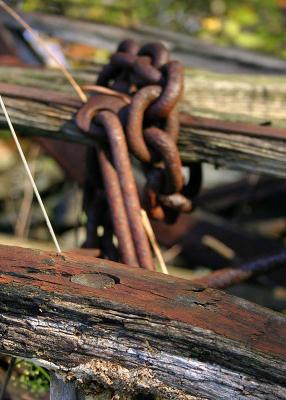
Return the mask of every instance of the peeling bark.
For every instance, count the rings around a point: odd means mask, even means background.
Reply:
[[[13,247],[0,246],[0,289],[1,293],[0,314],[0,352],[33,359],[62,375],[66,380],[73,381],[83,389],[92,388],[93,395],[106,389],[125,399],[136,399],[140,393],[163,399],[286,399],[286,320],[284,316],[221,292],[195,285],[189,281],[133,268],[99,259],[71,254],[62,255]]]

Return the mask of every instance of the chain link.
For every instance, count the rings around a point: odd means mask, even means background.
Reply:
[[[110,95],[94,94],[77,114],[76,121],[80,129],[87,134],[96,134],[100,140],[107,138],[110,150],[97,140],[97,155],[113,221],[114,230],[119,242],[119,249],[122,261],[149,269],[153,269],[150,247],[140,217],[140,204],[127,148],[141,162],[146,178],[143,203],[152,218],[173,222],[180,212],[190,212],[192,208],[192,197],[198,192],[201,181],[201,164],[189,164],[190,178],[187,185],[184,179],[182,165],[176,143],[179,131],[179,117],[177,104],[183,92],[183,68],[180,62],[169,60],[169,53],[163,44],[157,43],[146,44],[141,47],[134,40],[125,40],[119,46],[116,53],[111,56],[110,63],[102,69],[96,84],[126,94],[122,98]]]

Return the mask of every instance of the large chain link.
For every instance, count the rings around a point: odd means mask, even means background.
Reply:
[[[176,143],[179,131],[179,118],[177,105],[183,91],[183,66],[177,61],[170,61],[168,51],[162,44],[152,43],[140,47],[138,43],[132,40],[126,40],[120,44],[116,53],[112,55],[109,64],[105,66],[99,76],[96,84],[126,94],[122,97],[99,94],[93,95],[77,114],[76,120],[79,127],[88,134],[99,133],[101,127],[108,138],[109,148],[104,145],[98,147],[97,155],[101,169],[106,193],[113,220],[114,230],[119,242],[119,248],[122,260],[129,264],[136,264],[152,270],[152,260],[148,242],[140,218],[140,204],[128,154],[127,145],[129,150],[142,164],[146,179],[143,204],[152,218],[174,222],[179,212],[189,212],[192,208],[192,198],[199,190],[201,179],[201,169],[199,164],[189,165],[190,173],[189,182],[185,184],[180,156]]]
[[[97,84],[132,95],[132,98],[125,123],[125,131],[129,148],[132,154],[144,164],[147,180],[145,191],[145,206],[151,218],[174,221],[179,212],[189,212],[192,208],[191,200],[199,189],[201,180],[201,164],[189,164],[189,183],[184,186],[180,159],[176,143],[179,131],[179,117],[177,104],[183,93],[183,66],[177,61],[170,61],[168,52],[164,45],[159,43],[151,43],[140,47],[138,43],[132,40],[126,40],[120,44],[116,53],[112,56],[108,65],[104,67],[98,78]]]

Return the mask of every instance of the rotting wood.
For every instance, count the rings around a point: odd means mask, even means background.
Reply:
[[[81,105],[80,101],[71,94],[71,89],[58,71],[0,68],[0,91],[5,97],[7,106],[14,124],[20,133],[28,135],[42,135],[50,138],[63,139],[79,143],[92,144],[91,140],[81,134],[75,126],[72,118]],[[179,139],[179,147],[183,161],[198,160],[229,168],[255,172],[282,177],[286,177],[286,140],[252,136],[226,132],[216,132],[190,128],[182,124]],[[220,117],[225,120],[250,120],[256,122],[271,119],[277,126],[286,127],[285,117],[280,110],[284,109],[282,104],[286,97],[286,84],[282,83],[281,78],[269,78],[269,83],[272,79],[273,86],[261,78],[256,89],[256,96],[250,106],[235,117],[231,112],[235,99],[232,92],[225,91],[221,94],[221,86],[217,80],[215,85],[209,87],[208,93],[211,101],[204,111],[198,106],[201,98],[206,102],[207,94],[205,87],[203,91],[205,96],[199,96],[201,82],[197,84],[197,93],[194,89],[196,85],[187,74],[185,97],[180,106],[181,112],[193,112],[195,116]],[[95,73],[79,73],[74,74],[81,84],[90,84],[95,78]],[[34,100],[28,100],[27,88],[21,85],[27,85],[33,89]],[[237,80],[235,84],[243,88],[243,83],[251,82],[250,77],[241,82]],[[6,127],[6,122],[0,114],[0,127]],[[225,99],[222,105],[225,109],[225,114],[219,109],[221,98]],[[280,99],[272,100],[277,89]],[[226,107],[227,98],[231,106],[231,110]],[[250,87],[255,91],[255,85],[250,83]],[[264,97],[265,89],[269,96]],[[206,81],[202,77],[203,87]],[[197,95],[192,94],[192,87]],[[228,84],[234,81],[233,76]],[[44,97],[41,89],[45,90]],[[216,104],[214,101],[217,95]]]
[[[49,253],[37,250],[0,246],[0,289],[1,293],[0,314],[0,352],[33,359],[83,387],[107,388],[128,396],[146,393],[165,399],[222,399],[239,398],[277,400],[286,398],[286,317],[222,292],[201,287],[185,280],[133,268],[103,260],[70,254]]]

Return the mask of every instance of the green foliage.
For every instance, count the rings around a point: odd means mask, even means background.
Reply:
[[[17,377],[15,383],[24,389],[28,391],[36,396],[40,396],[46,394],[49,390],[50,378],[48,372],[44,368],[37,366],[31,362],[22,360],[17,360],[16,364],[18,379]]]
[[[227,7],[226,12],[221,16],[222,24],[221,30],[214,37],[219,39],[223,43],[261,50],[278,54],[283,54],[283,41],[285,43],[285,32],[286,26],[282,14],[277,5],[277,2],[272,0],[254,0],[250,1],[241,1],[237,4],[230,0],[231,6]],[[236,28],[230,29],[231,26]]]
[[[84,18],[124,26],[142,23],[183,32],[190,32],[210,41],[227,45],[235,45],[253,49],[257,49],[286,57],[286,41],[285,36],[286,22],[276,0],[179,0],[65,0],[52,0],[48,2],[41,0],[26,0],[24,7],[26,11],[35,10],[62,14],[76,18]]]

